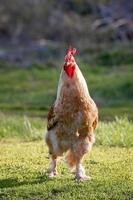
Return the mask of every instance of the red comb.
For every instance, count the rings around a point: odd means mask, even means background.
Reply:
[[[67,54],[69,54],[74,55],[76,52],[76,48],[71,48],[71,47],[67,50]]]
[[[72,48],[70,47],[67,51],[67,53],[65,61],[70,61],[72,56],[76,53],[76,48]]]

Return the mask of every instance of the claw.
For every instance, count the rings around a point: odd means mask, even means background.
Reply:
[[[56,171],[51,171],[49,170],[47,171],[48,177],[52,178],[58,175],[58,172]]]
[[[76,176],[75,179],[79,182],[88,181],[86,180],[91,180],[91,177],[89,176],[83,175],[85,176]]]

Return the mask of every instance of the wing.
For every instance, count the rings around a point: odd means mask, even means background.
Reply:
[[[48,114],[47,121],[47,129],[48,131],[55,127],[57,124],[58,123],[57,116],[54,109],[54,105],[52,106],[51,107]]]

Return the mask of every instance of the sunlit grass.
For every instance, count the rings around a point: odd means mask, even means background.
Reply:
[[[132,199],[133,189],[133,173],[132,175],[133,167],[132,163],[133,161],[133,123],[126,118],[117,118],[111,122],[100,122],[96,131],[96,141],[90,155],[86,155],[84,163],[87,174],[91,176],[93,180],[83,183],[79,183],[75,182],[73,173],[72,175],[65,162],[64,157],[60,160],[58,166],[59,176],[54,179],[48,178],[45,173],[49,163],[48,158],[48,150],[43,138],[46,131],[46,120],[39,118],[33,118],[25,116],[15,115],[6,115],[2,113],[0,115],[0,200],[24,200],[29,199],[40,200],[44,199],[59,200],[75,199],[88,200],[88,199],[95,200],[111,199],[120,200],[128,200]]]
[[[84,163],[86,170],[87,174],[91,176],[93,180],[83,183],[78,183],[74,180],[74,176],[67,167],[65,161],[64,163],[64,158],[60,160],[58,167],[59,175],[56,179],[51,179],[46,176],[45,172],[48,166],[48,158],[47,160],[48,151],[46,145],[42,142],[34,142],[22,143],[18,142],[10,143],[0,143],[0,200],[12,200],[34,199],[40,200],[44,199],[62,200],[62,199],[66,200],[70,199],[74,200],[78,199],[85,200],[104,200],[112,199],[119,200],[128,200],[132,199],[133,191],[133,173],[132,175],[133,167],[132,163],[133,161],[133,148],[128,148],[130,149],[115,147],[93,147],[91,154],[86,156]]]
[[[44,133],[46,126],[46,120],[45,120],[38,118],[30,118],[26,116],[12,115],[12,116],[1,113],[0,116],[0,139],[5,139],[3,140],[15,138],[19,140],[27,141],[32,140],[38,140],[43,138]]]
[[[115,117],[117,118],[114,121],[110,122],[100,122],[100,123],[97,129],[96,134],[97,140],[96,144],[99,145],[99,144],[107,146],[116,146],[129,147],[133,147],[133,125],[132,121],[129,121],[126,117],[124,118],[119,118]]]
[[[9,140],[13,138],[15,138],[18,140],[24,141],[28,141],[39,140],[43,138],[46,131],[46,119],[34,117],[35,118],[25,116],[15,115],[6,115],[2,113],[0,115],[0,139],[5,140]],[[109,122],[99,122],[98,126],[96,130],[96,145],[112,146],[133,147],[133,125],[132,121],[129,121],[127,117],[120,118],[115,117],[117,118],[113,121]]]

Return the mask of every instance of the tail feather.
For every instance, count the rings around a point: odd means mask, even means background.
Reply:
[[[70,168],[73,169],[76,165],[76,159],[74,153],[70,150],[69,150],[66,156],[66,160]]]

